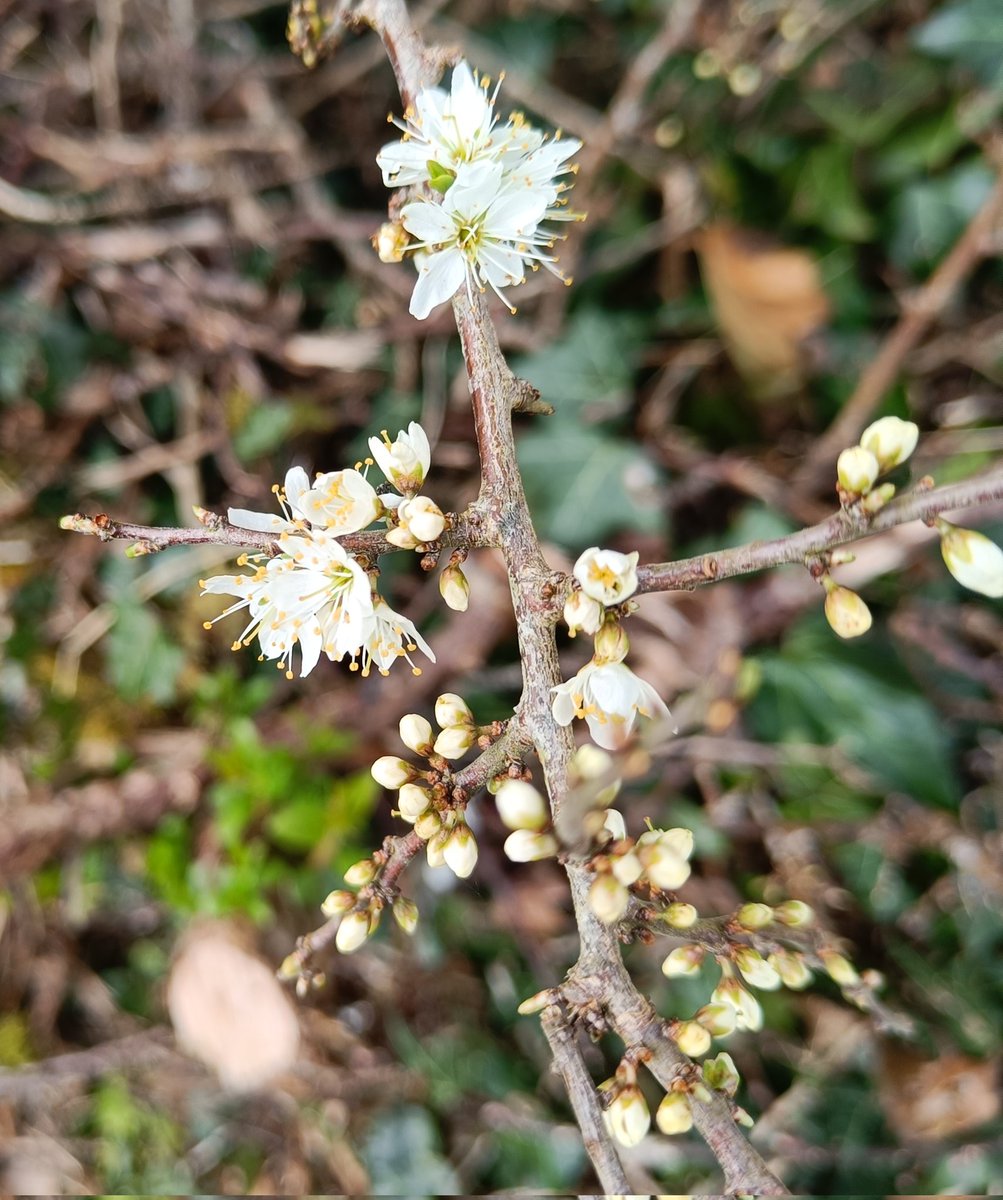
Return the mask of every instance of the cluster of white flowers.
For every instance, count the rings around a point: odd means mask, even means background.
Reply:
[[[628,555],[593,547],[581,554],[572,572],[579,586],[565,603],[564,616],[573,637],[579,630],[595,635],[595,656],[571,679],[553,689],[552,714],[559,725],[568,726],[575,718],[584,719],[595,743],[611,751],[622,747],[631,735],[638,716],[667,723],[672,719],[669,710],[652,686],[633,673],[623,662],[630,645],[612,608],[628,600],[637,588],[637,551]]]
[[[391,442],[387,436],[369,439],[373,458],[396,490],[380,495],[360,470],[352,469],[318,474],[312,483],[301,467],[288,470],[283,487],[273,487],[282,515],[232,508],[227,512],[231,524],[241,529],[275,534],[279,552],[271,557],[263,553],[241,555],[237,565],[254,568],[252,574],[214,576],[200,582],[204,594],[232,595],[237,601],[207,625],[246,608],[250,619],[232,647],[234,651],[258,639],[262,659],[275,660],[291,679],[294,651],[299,650],[301,677],[315,668],[322,652],[332,661],[349,660],[352,668],[367,676],[374,665],[384,675],[401,656],[420,674],[410,656],[419,649],[434,663],[434,655],[412,622],[393,610],[378,592],[368,574],[337,538],[360,531],[381,519],[389,525],[388,540],[413,547],[437,539],[445,529],[445,518],[434,502],[418,494],[430,464],[429,442],[421,426],[413,422]]]
[[[406,249],[417,251],[419,277],[410,302],[410,313],[421,320],[465,285],[469,294],[490,288],[508,305],[503,289],[525,282],[526,271],[543,266],[560,276],[552,250],[557,237],[542,224],[548,220],[579,219],[569,211],[563,193],[571,186],[559,178],[574,171],[568,161],[581,147],[579,140],[558,135],[550,139],[515,112],[502,124],[495,111],[498,87],[489,93],[489,85],[461,61],[454,69],[449,92],[439,87],[423,88],[402,121],[391,119],[404,133],[403,139],[384,145],[377,158],[387,188],[426,184],[444,196],[441,205],[423,199],[404,205],[399,218],[404,229],[414,239]],[[385,229],[377,238],[382,257],[398,261],[404,249],[400,237]]]

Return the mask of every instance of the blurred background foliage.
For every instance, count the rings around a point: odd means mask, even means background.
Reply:
[[[180,939],[211,931],[278,965],[346,868],[395,827],[368,770],[405,711],[429,712],[439,691],[462,691],[483,721],[508,713],[520,686],[506,584],[491,554],[470,558],[471,612],[444,615],[434,581],[406,562],[387,563],[388,588],[439,652],[423,676],[360,680],[326,663],[302,683],[228,649],[232,628],[201,629],[215,611],[194,583],[229,560],[221,548],[183,548],[143,560],[56,529],[60,514],[83,510],[151,524],[189,524],[192,505],[270,507],[269,487],[293,461],[324,471],[355,461],[369,433],[420,418],[436,444],[430,493],[457,511],[477,493],[477,462],[461,360],[447,308],[419,326],[405,312],[412,268],[380,265],[368,244],[387,202],[374,159],[399,98],[374,38],[350,39],[311,72],[287,51],[284,6],[263,0],[24,0],[0,5],[0,638],[0,1163],[7,1192],[564,1192],[591,1187],[582,1149],[535,1022],[514,1017],[519,1000],[561,977],[576,944],[559,868],[507,864],[495,813],[479,805],[480,867],[469,885],[415,867],[406,885],[423,912],[414,940],[388,929],[360,955],[330,962],[324,986],[299,1002],[299,1064],[258,1095],[234,1095],[170,1043],[163,992]],[[789,531],[832,508],[832,488],[791,481],[896,317],[987,200],[999,170],[1003,27],[997,0],[676,0],[429,0],[413,7],[428,40],[459,47],[485,72],[507,71],[501,102],[584,139],[575,203],[591,214],[564,249],[576,286],[533,278],[498,329],[513,363],[557,409],[552,418],[520,418],[519,451],[531,504],[555,566],[597,541],[661,560]],[[673,705],[681,732],[624,802],[629,822],[684,823],[696,830],[699,866],[684,896],[710,914],[749,898],[808,900],[860,963],[886,973],[888,1005],[915,1018],[915,1040],[897,1040],[842,1004],[832,987],[766,996],[767,1031],[730,1039],[759,1146],[795,1193],[976,1193],[1003,1189],[1003,1134],[994,1078],[1003,1036],[1003,627],[999,605],[962,592],[945,572],[928,531],[905,528],[873,541],[838,578],[862,590],[878,619],[861,643],[839,643],[822,621],[820,589],[795,568],[686,595],[645,597],[631,632],[636,667]],[[990,254],[945,304],[879,412],[912,416],[925,431],[910,474],[961,479],[992,462],[1003,443],[1003,272]],[[697,1140],[650,1137],[627,1158],[637,1192],[718,1191],[712,1159]],[[690,1015],[713,983],[663,980],[657,946],[628,949],[631,968],[665,1015]],[[676,44],[638,88],[638,55],[676,21]],[[617,1046],[597,1045],[589,1062],[598,1081],[617,1060]],[[999,513],[972,518],[999,538]],[[566,644],[568,674],[585,652]]]

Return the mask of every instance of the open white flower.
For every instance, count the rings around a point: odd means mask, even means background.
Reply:
[[[274,485],[272,490],[282,510],[283,516],[250,510],[234,508],[228,509],[228,518],[231,524],[243,529],[261,532],[291,532],[305,528],[304,522],[310,520],[299,504],[310,488],[309,478],[303,467],[292,467],[286,473],[284,486]]]
[[[302,678],[314,668],[321,653],[338,638],[347,642],[361,633],[373,610],[371,586],[367,574],[334,537],[320,530],[300,535],[280,534],[281,554],[264,562],[262,556],[252,556],[258,564],[253,575],[215,576],[201,582],[203,593],[235,596],[238,600],[206,626],[246,607],[251,619],[231,647],[235,650],[258,639],[263,658],[276,661],[291,679],[293,650],[300,648]],[[253,558],[244,555],[243,562],[250,564]]]
[[[392,443],[384,430],[382,438],[369,437],[369,448],[379,468],[391,483],[403,494],[411,495],[419,491],[430,466],[431,451],[427,436],[419,423],[411,421],[406,431],[400,431]],[[400,502],[400,497],[383,497],[384,502],[395,508]]]
[[[494,109],[497,90],[490,96],[467,64],[461,61],[454,67],[449,93],[439,87],[424,88],[417,95],[414,106],[405,111],[404,120],[391,119],[404,133],[403,139],[383,146],[377,157],[387,188],[430,182],[433,177],[444,175],[463,164],[496,157],[499,151],[498,139],[492,136],[497,120]],[[437,164],[438,172],[430,171],[429,163]]]
[[[361,669],[362,676],[368,676],[374,663],[380,674],[386,675],[397,660],[404,657],[410,665],[414,675],[421,675],[421,669],[414,664],[411,654],[420,649],[430,661],[435,662],[435,655],[410,620],[393,610],[381,596],[375,595],[370,612],[364,614],[361,624],[361,638],[355,643],[355,629],[349,633],[346,626],[332,627],[331,632],[330,650],[325,640],[325,650],[331,658],[338,659],[348,655],[352,671]]]
[[[383,512],[383,506],[374,488],[357,469],[345,470],[318,474],[309,490],[297,497],[298,508],[314,527],[324,528],[337,534],[353,533],[365,528],[379,518]]]
[[[639,555],[636,551],[626,555],[615,551],[592,547],[581,554],[575,564],[573,572],[583,591],[587,596],[606,606],[619,604],[633,594],[638,585],[637,566]]]
[[[554,696],[552,707],[554,718],[561,726],[569,725],[574,718],[585,719],[593,740],[604,749],[617,750],[630,738],[637,716],[668,722],[672,719],[670,711],[652,686],[637,676],[623,663],[598,663],[593,659],[570,680],[552,689]]]
[[[430,251],[419,265],[419,275],[408,310],[418,319],[425,319],[434,307],[449,300],[465,283],[469,295],[489,287],[511,308],[502,289],[524,282],[526,262],[550,260],[544,250],[554,243],[550,235],[536,231],[548,205],[545,196],[524,186],[504,188],[502,163],[484,161],[462,170],[440,204],[418,201],[405,206],[400,214],[403,225],[418,240],[413,247]]]

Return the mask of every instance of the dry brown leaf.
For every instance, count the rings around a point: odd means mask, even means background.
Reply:
[[[803,250],[778,246],[760,234],[719,223],[708,227],[697,240],[703,278],[711,299],[724,342],[738,370],[762,397],[779,397],[797,389],[803,379],[805,364],[804,341],[825,323],[830,311],[815,260]]]
[[[958,1136],[987,1123],[999,1114],[1001,1106],[997,1080],[997,1063],[973,1058],[959,1054],[946,1054],[930,1062],[902,1045],[886,1043],[882,1045],[882,1067],[879,1077],[879,1095],[887,1121],[902,1140],[937,1140]]]
[[[301,1036],[296,1013],[270,968],[243,946],[239,932],[222,922],[193,927],[183,940],[168,981],[167,1005],[180,1047],[212,1068],[226,1090],[241,1092],[261,1088],[295,1064]]]

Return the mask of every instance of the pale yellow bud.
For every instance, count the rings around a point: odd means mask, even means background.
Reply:
[[[514,830],[507,838],[503,847],[505,855],[513,862],[527,862],[536,861],[556,855],[559,847],[557,841],[551,834],[538,832],[527,829]]]
[[[349,912],[343,919],[336,933],[335,942],[336,948],[343,954],[350,954],[360,948],[368,938],[370,934],[370,917],[368,912]]]
[[[768,954],[767,961],[778,974],[783,984],[790,989],[799,990],[807,986],[812,981],[812,973],[806,965],[801,955],[784,949]]]
[[[602,828],[610,834],[613,841],[618,841],[623,840],[626,836],[626,828],[623,815],[617,810],[612,808],[607,808],[604,813]]]
[[[366,859],[356,862],[345,871],[344,878],[349,885],[355,887],[361,887],[372,881],[376,874],[376,866],[372,859]]]
[[[714,1037],[725,1037],[734,1032],[737,1024],[737,1018],[735,1010],[730,1004],[712,1003],[704,1006],[694,1014],[694,1019]]]
[[[554,1002],[554,993],[552,989],[545,989],[524,1000],[517,1008],[518,1015],[530,1015],[539,1012],[548,1007]]]
[[[397,509],[397,516],[401,527],[406,528],[418,543],[430,543],[436,541],[445,529],[446,521],[445,516],[437,504],[427,496],[418,495],[403,502]]]
[[[705,1060],[702,1066],[704,1079],[709,1086],[730,1096],[735,1094],[740,1082],[740,1076],[730,1055],[722,1051],[713,1059]]]
[[[411,900],[399,895],[394,902],[392,910],[396,922],[404,932],[410,935],[414,933],[419,917],[419,911],[417,905]]]
[[[452,830],[443,848],[443,856],[446,864],[458,878],[466,878],[472,873],[478,857],[478,849],[475,837],[469,827],[464,822]]]
[[[613,759],[607,752],[589,742],[579,747],[572,756],[570,763],[570,773],[576,780],[585,781],[600,777],[613,768]]]
[[[622,918],[626,911],[629,901],[629,894],[626,887],[610,875],[599,875],[592,884],[589,893],[589,904],[598,919],[608,925],[614,924]]]
[[[684,884],[691,874],[691,866],[668,845],[660,841],[639,847],[638,856],[643,866],[645,875],[652,885],[663,890],[676,890]]]
[[[440,593],[447,606],[454,611],[465,612],[469,606],[470,586],[465,574],[459,566],[453,565],[445,568],[439,578],[439,587]]]
[[[842,450],[837,461],[837,476],[840,486],[845,492],[858,496],[868,493],[875,483],[880,472],[879,462],[873,453],[860,445]]]
[[[952,576],[967,589],[994,598],[1003,597],[1003,550],[988,538],[978,532],[954,526],[940,519],[936,525],[941,534],[941,547],[944,560]]]
[[[698,973],[705,956],[705,950],[699,945],[692,944],[674,948],[662,963],[662,971],[668,978],[691,976]]]
[[[372,244],[381,262],[386,263],[394,263],[401,262],[410,240],[408,233],[399,222],[384,222],[372,237]]]
[[[597,633],[602,624],[605,610],[601,604],[581,591],[574,591],[564,605],[563,616],[573,637],[579,630],[591,635]]]
[[[852,986],[860,983],[860,977],[858,972],[844,956],[833,951],[823,950],[818,954],[827,972],[834,982],[841,986]]]
[[[503,783],[496,794],[496,805],[502,821],[510,830],[530,830],[539,831],[549,822],[550,814],[546,801],[537,789],[526,781],[510,779]]]
[[[657,1127],[665,1135],[675,1135],[687,1132],[693,1127],[693,1121],[690,1103],[686,1094],[682,1092],[671,1092],[666,1094],[660,1104],[655,1117]]]
[[[710,1032],[695,1020],[680,1022],[673,1035],[678,1046],[681,1051],[691,1057],[698,1057],[707,1052],[710,1048],[712,1040]]]
[[[386,539],[390,544],[402,549],[415,549],[419,544],[419,540],[413,535],[408,527],[400,525],[396,525],[388,529],[386,533]]]
[[[416,784],[405,784],[399,790],[397,803],[401,818],[411,823],[416,823],[421,816],[428,810],[431,798],[427,789]]]
[[[662,914],[662,919],[668,924],[677,929],[687,929],[693,926],[698,919],[699,914],[693,905],[682,902],[675,902],[668,905]]]
[[[604,1114],[605,1122],[610,1133],[622,1146],[631,1147],[640,1143],[650,1128],[650,1114],[642,1093],[635,1085],[627,1085],[618,1091]]]
[[[854,592],[844,587],[836,585],[830,580],[831,588],[827,583],[827,592],[824,608],[826,619],[832,628],[841,638],[848,639],[860,636],[870,629],[872,622],[871,613],[862,598]]]
[[[376,760],[371,769],[372,777],[385,788],[392,790],[397,790],[405,784],[413,781],[417,776],[417,771],[410,763],[396,756],[384,756]]]
[[[331,891],[322,903],[321,911],[325,917],[329,918],[349,911],[355,904],[356,898],[354,893],[344,890]]]
[[[595,652],[594,661],[604,664],[621,663],[629,651],[629,641],[619,622],[615,620],[607,620],[596,634],[594,641]]]
[[[399,721],[399,732],[402,741],[407,748],[426,757],[432,752],[432,727],[428,720],[417,714],[407,714]]]
[[[441,730],[434,744],[434,752],[441,757],[451,760],[462,758],[469,750],[475,741],[475,734],[474,729],[455,726]]]
[[[450,836],[450,832],[440,828],[426,843],[426,856],[429,867],[435,868],[445,865],[444,848]]]
[[[742,928],[752,931],[764,928],[773,922],[774,916],[772,908],[766,904],[758,903],[747,903],[741,907],[736,915],[736,921]]]
[[[473,724],[473,714],[466,702],[458,695],[454,693],[444,693],[437,698],[435,705],[435,718],[440,727],[444,729],[459,726],[469,726]]]
[[[623,854],[613,857],[611,863],[611,869],[614,876],[623,887],[628,887],[639,879],[644,871],[638,856],[629,851]]]
[[[811,925],[815,918],[814,910],[804,902],[797,900],[787,900],[774,907],[774,915],[776,920],[791,927],[805,927]]]
[[[874,455],[878,462],[882,473],[888,471],[905,461],[913,452],[918,442],[919,428],[915,423],[892,416],[878,419],[866,428],[860,438],[860,445]]]
[[[781,981],[777,972],[756,950],[749,948],[742,948],[735,951],[734,956],[735,964],[747,982],[751,985],[764,990],[774,990],[779,988]]]

